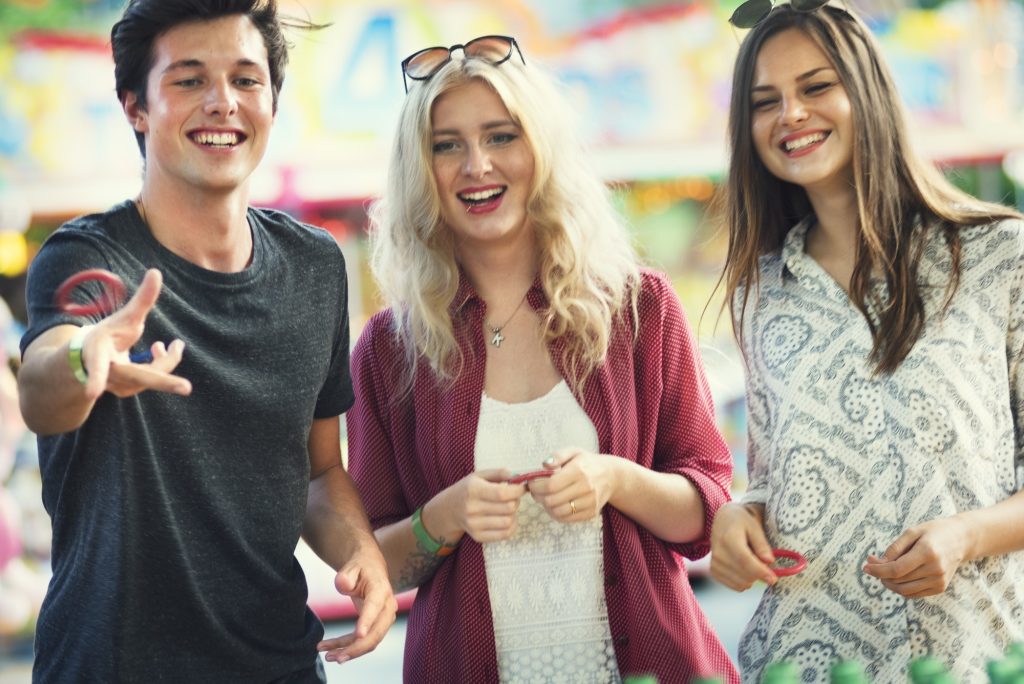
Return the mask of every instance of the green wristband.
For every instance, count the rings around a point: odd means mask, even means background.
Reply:
[[[426,529],[422,522],[421,516],[422,506],[412,514],[412,529],[414,534],[422,546],[433,555],[438,556],[445,556],[449,555],[454,551],[456,547],[452,545],[443,544],[435,540]]]
[[[68,353],[68,361],[75,378],[83,385],[87,383],[88,379],[88,374],[84,366],[82,359],[82,347],[86,336],[93,326],[88,325],[79,328],[72,337],[69,342]]]

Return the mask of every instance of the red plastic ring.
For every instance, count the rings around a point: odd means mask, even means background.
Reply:
[[[538,478],[549,477],[554,474],[555,471],[551,470],[539,470],[535,471],[521,473],[514,475],[507,480],[508,483],[513,484],[519,484],[528,482]]]
[[[55,296],[56,304],[61,310],[72,315],[84,317],[109,314],[118,308],[125,299],[126,291],[124,283],[115,273],[102,269],[89,269],[73,275],[63,282],[58,289]],[[103,294],[97,299],[90,303],[84,304],[73,302],[70,297],[75,288],[84,283],[93,281],[98,282],[102,285]]]
[[[797,552],[785,549],[772,549],[773,555],[777,558],[785,558],[794,561],[793,565],[780,567],[772,566],[772,570],[776,576],[780,577],[796,575],[805,569],[807,565],[807,559],[801,554]]]

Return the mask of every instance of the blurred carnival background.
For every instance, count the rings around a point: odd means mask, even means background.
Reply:
[[[364,258],[367,202],[382,190],[388,150],[403,91],[399,61],[420,47],[457,43],[488,33],[515,35],[527,59],[543,63],[560,77],[579,111],[579,124],[601,174],[610,184],[648,262],[669,273],[698,333],[714,390],[719,419],[736,458],[736,490],[743,489],[745,479],[743,377],[727,318],[718,318],[721,302],[712,295],[726,244],[704,213],[726,163],[725,125],[732,61],[743,33],[726,22],[739,0],[278,0],[287,12],[332,25],[319,33],[296,35],[270,149],[253,185],[255,204],[282,209],[329,230],[341,245],[350,265],[353,336],[379,304]],[[122,0],[0,0],[0,362],[0,622],[0,666],[29,659],[34,618],[48,578],[49,525],[41,506],[34,440],[19,419],[16,395],[17,344],[24,319],[23,288],[25,269],[45,237],[69,217],[105,208],[138,192],[142,161],[114,94],[108,31],[122,9]],[[1024,207],[1024,7],[1022,0],[846,0],[866,17],[884,46],[911,115],[917,146],[966,190],[987,199]],[[316,563],[303,552],[310,576],[311,601],[326,619],[345,616]]]

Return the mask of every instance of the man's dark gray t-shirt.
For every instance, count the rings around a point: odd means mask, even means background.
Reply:
[[[164,285],[137,349],[179,338],[187,344],[177,373],[191,381],[194,391],[187,397],[149,391],[123,400],[105,393],[80,430],[39,440],[44,504],[53,521],[53,578],[37,625],[35,675],[37,682],[267,682],[314,665],[323,627],[306,606],[306,581],[294,554],[306,506],[309,478],[307,440],[313,419],[340,416],[354,401],[348,371],[349,338],[345,268],[339,247],[327,233],[270,210],[248,210],[254,245],[251,264],[238,274],[207,271],[177,256],[155,240],[131,202],[65,224],[49,238],[32,264],[28,284],[29,324],[21,349],[53,325],[93,323],[55,310],[54,291],[65,278],[86,268],[105,268],[122,277],[132,294],[149,267],[163,271]]]

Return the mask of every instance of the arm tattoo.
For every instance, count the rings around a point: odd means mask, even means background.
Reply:
[[[409,556],[405,566],[402,570],[398,579],[398,590],[403,591],[417,587],[430,578],[446,558],[446,556],[438,556],[425,548],[421,542],[417,540],[416,548]],[[444,544],[445,540],[441,538],[439,543]]]

